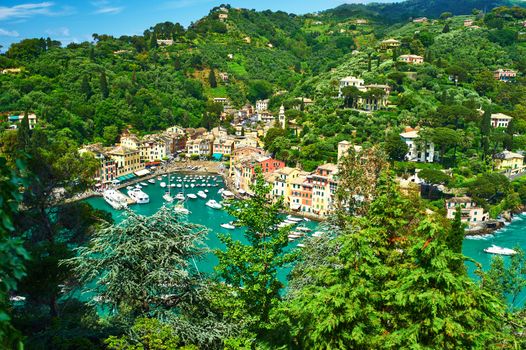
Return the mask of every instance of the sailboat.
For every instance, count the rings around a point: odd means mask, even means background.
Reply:
[[[170,191],[171,187],[171,177],[169,177],[169,182],[168,189],[163,196],[163,198],[165,201],[170,203],[173,202],[174,199],[173,198],[171,195]]]

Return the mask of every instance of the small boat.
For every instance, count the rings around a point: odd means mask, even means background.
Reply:
[[[221,193],[222,197],[226,199],[230,199],[234,198],[234,194],[232,192],[225,190]]]
[[[312,235],[312,237],[316,237],[317,238],[322,237],[323,233],[324,232],[318,231],[314,232]]]
[[[209,192],[208,189],[205,189],[204,192],[207,193]]]
[[[140,189],[139,189],[135,188],[137,189],[133,189],[127,192],[129,197],[133,199],[137,204],[144,204],[149,203],[149,196],[144,192]]]
[[[113,189],[110,189],[103,192],[103,197],[106,202],[113,208],[117,210],[119,210],[123,209],[127,207],[127,198],[122,193],[118,191]]]
[[[197,196],[198,196],[203,199],[206,199],[207,197],[207,196],[203,191],[199,191],[198,193],[197,191]]]
[[[312,231],[312,230],[306,227],[299,227],[298,226],[297,231],[304,232],[308,232]]]
[[[174,211],[179,214],[186,215],[190,214],[190,211],[183,206],[182,204],[179,204],[174,206]]]
[[[136,187],[134,188],[141,189],[142,189],[142,186],[139,184],[138,184],[134,186]]]
[[[188,184],[185,184],[184,187],[187,188],[189,187]]]
[[[181,188],[183,186],[181,184],[177,184],[176,186],[177,188]]]
[[[167,174],[163,174],[162,176],[163,178],[167,177]]]
[[[181,201],[185,200],[185,197],[183,193],[181,192],[179,193],[175,196],[176,199]]]
[[[174,198],[171,196],[169,191],[168,191],[163,195],[163,199],[167,202],[173,202]]]
[[[221,194],[225,191],[224,190],[222,187],[221,189],[219,189],[217,193],[220,194]]]
[[[174,188],[177,186],[174,184],[170,184],[169,186],[170,188]]]
[[[224,223],[226,224],[221,224],[220,226],[225,229],[232,230],[236,229],[235,228],[235,226],[230,223]]]
[[[196,187],[194,186],[196,185],[192,183],[190,186],[192,188]]]
[[[298,223],[295,221],[290,220],[286,219],[288,220],[284,220],[284,223],[292,225],[296,225]]]
[[[140,182],[140,185],[144,187],[148,186],[148,184],[144,182]]]
[[[155,182],[156,181],[152,178],[153,179],[149,179],[148,181],[150,184],[154,184]]]
[[[299,222],[304,220],[301,218],[294,217],[290,215],[288,215],[287,218],[287,220],[295,222]]]
[[[312,221],[311,220],[305,217],[305,218],[302,219],[307,222],[308,222]]]
[[[133,186],[128,186],[126,187],[128,191],[129,190],[130,190],[134,188]]]
[[[165,182],[161,182],[160,185],[161,188],[165,188],[167,186]]]
[[[216,201],[212,199],[212,200],[207,201],[206,204],[209,207],[215,209],[221,209],[222,207],[223,206]]]
[[[191,199],[195,199],[198,197],[194,194],[190,193],[186,195],[188,196],[187,197]]]
[[[158,176],[157,179],[158,181],[162,181],[162,177],[160,176]]]
[[[300,243],[296,245],[298,246],[297,247],[301,248],[305,247],[305,245],[301,243]]]
[[[493,254],[509,256],[513,255],[517,253],[515,250],[509,248],[505,248],[494,245],[491,246],[491,247],[484,249],[484,252],[491,254]]]

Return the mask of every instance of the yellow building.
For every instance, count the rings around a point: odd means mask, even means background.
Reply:
[[[505,150],[505,151],[494,155],[495,169],[503,171],[510,175],[514,175],[522,172],[524,167],[523,163],[524,157],[523,155]]]
[[[130,149],[123,146],[119,146],[114,148],[107,153],[115,161],[117,168],[117,176],[121,176],[131,174],[137,171],[142,169],[140,158],[140,151],[138,150]]]
[[[282,196],[287,208],[290,201],[291,192],[292,186],[292,181],[297,178],[301,171],[296,168],[285,167],[275,171],[274,173],[276,176],[274,180],[272,193],[273,197],[277,198]]]

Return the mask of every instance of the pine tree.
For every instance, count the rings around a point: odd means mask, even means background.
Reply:
[[[28,113],[29,112],[25,111],[24,116],[24,118],[20,121],[19,126],[17,132],[17,141],[18,147],[20,151],[25,152],[29,150],[31,135]]]
[[[100,75],[100,87],[103,100],[109,97],[109,91],[107,79],[106,75],[104,71],[102,71]]]
[[[81,91],[83,95],[84,95],[86,100],[89,100],[93,94],[92,91],[91,87],[89,83],[89,79],[87,75],[84,75],[82,80],[81,87]]]
[[[482,155],[483,159],[484,160],[485,160],[489,153],[489,146],[490,146],[489,142],[491,131],[491,111],[487,107],[485,112],[484,112],[480,126],[481,138],[481,147],[483,151]]]
[[[216,88],[217,86],[217,82],[215,74],[213,67],[212,69],[210,69],[208,80],[211,88]]]
[[[449,33],[450,31],[450,27],[448,23],[446,23],[443,28],[442,33]]]
[[[152,33],[150,37],[150,41],[149,46],[150,49],[154,49],[158,47],[156,34],[154,33]]]

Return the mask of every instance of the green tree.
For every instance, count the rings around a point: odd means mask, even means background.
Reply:
[[[450,32],[450,28],[449,23],[446,23],[443,28],[442,31],[442,33],[448,33]]]
[[[100,74],[99,82],[100,86],[101,94],[102,94],[102,98],[105,99],[109,97],[109,90],[108,83],[107,79],[106,74],[103,70]]]
[[[211,88],[216,88],[217,86],[217,82],[215,74],[213,67],[212,69],[210,69],[208,80]]]
[[[388,156],[390,160],[397,161],[403,161],[408,151],[408,147],[406,143],[402,140],[398,134],[392,133],[387,136],[386,141],[384,145],[385,151]]]
[[[103,132],[104,145],[109,146],[114,145],[117,140],[119,136],[119,131],[118,127],[114,125],[112,125],[104,127]]]
[[[284,203],[280,199],[275,203],[269,203],[268,196],[271,190],[265,181],[259,168],[256,172],[256,179],[252,189],[254,195],[247,200],[232,203],[228,210],[246,229],[244,234],[247,244],[235,239],[229,235],[220,235],[220,240],[226,245],[226,250],[216,250],[215,253],[220,261],[216,269],[219,276],[232,290],[231,296],[236,299],[235,308],[226,311],[227,315],[234,318],[240,315],[245,319],[246,329],[260,336],[264,335],[264,330],[269,327],[270,315],[271,311],[278,306],[281,296],[283,285],[278,278],[278,269],[294,260],[294,255],[285,252],[288,242],[288,228],[277,227],[283,220],[279,215]]]
[[[85,95],[86,100],[89,100],[93,94],[89,81],[89,79],[87,75],[84,75],[82,80],[81,87],[81,93]]]

